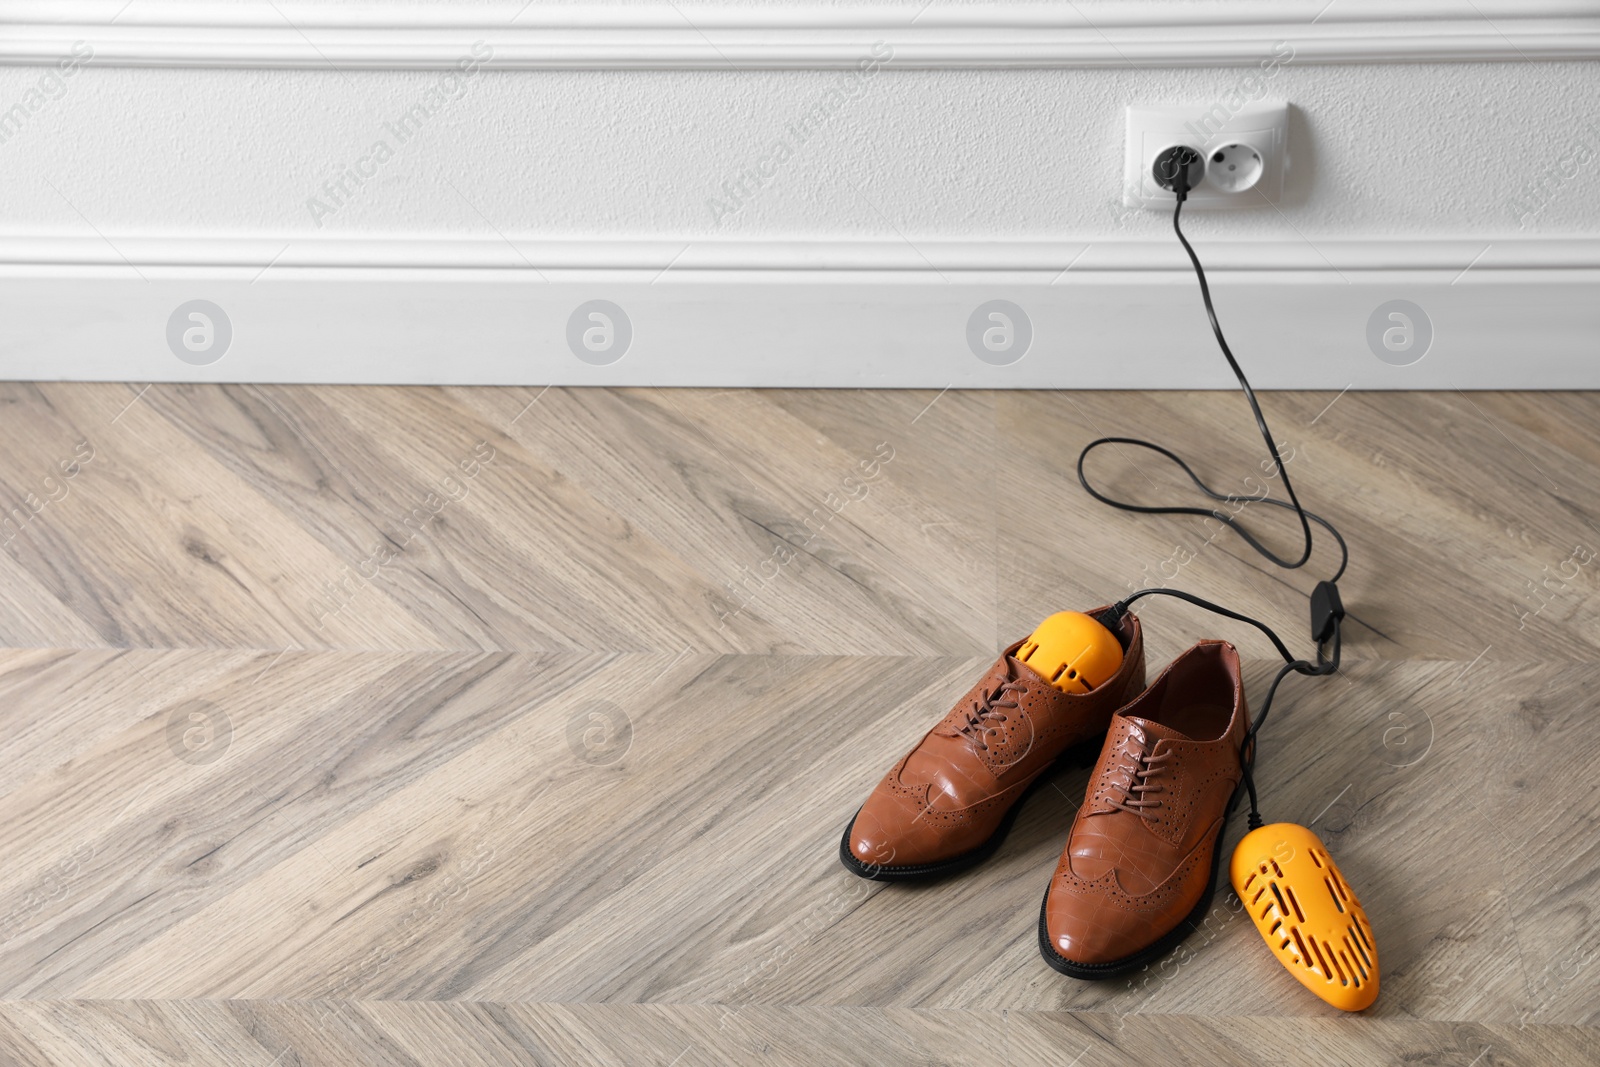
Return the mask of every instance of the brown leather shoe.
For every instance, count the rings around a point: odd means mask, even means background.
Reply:
[[[1242,777],[1241,752],[1250,720],[1235,647],[1223,641],[1203,641],[1178,656],[1142,695],[1114,716],[1104,747],[1041,908],[1039,938],[1043,957],[1057,970],[1077,978],[1098,979],[1125,973],[1163,955],[1183,939],[1207,909],[1217,880],[1220,836]]]
[[[1090,611],[1115,634],[1124,651],[1121,664],[1110,678],[1087,693],[1063,693],[1014,656],[1023,642],[1011,644],[983,677],[923,739],[887,773],[845,830],[839,851],[843,866],[862,877],[888,881],[943,876],[983,861],[998,848],[1029,791],[1046,780],[1050,771],[1073,764],[1086,765],[1103,739],[1113,712],[1144,688],[1145,666],[1140,623],[1131,612],[1115,621],[1107,607]]]

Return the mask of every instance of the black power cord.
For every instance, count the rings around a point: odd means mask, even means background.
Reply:
[[[1218,320],[1203,267],[1181,228],[1181,210],[1191,187],[1190,170],[1200,162],[1199,153],[1187,147],[1167,149],[1156,161],[1154,175],[1158,184],[1175,192],[1174,231],[1193,265],[1208,318],[1218,344],[1244,393],[1288,499],[1219,493],[1206,484],[1179,455],[1143,438],[1100,437],[1087,444],[1078,457],[1077,471],[1080,484],[1096,500],[1120,510],[1148,514],[1186,514],[1214,518],[1235,533],[1267,560],[1284,569],[1299,569],[1310,560],[1313,550],[1313,522],[1328,531],[1340,547],[1340,563],[1332,578],[1318,583],[1311,596],[1311,631],[1317,646],[1315,662],[1295,657],[1276,633],[1261,621],[1186,592],[1163,587],[1142,589],[1118,601],[1111,609],[1119,619],[1134,602],[1146,596],[1161,595],[1179,599],[1225,617],[1248,623],[1265,634],[1285,661],[1274,678],[1248,730],[1241,754],[1243,777],[1250,800],[1249,830],[1262,826],[1253,774],[1257,735],[1271,709],[1279,684],[1291,673],[1314,676],[1333,674],[1339,668],[1343,610],[1336,584],[1349,563],[1348,545],[1328,520],[1306,510],[1299,500],[1253,389],[1230,348]],[[1231,515],[1214,508],[1175,506],[1143,506],[1117,500],[1097,491],[1090,483],[1083,467],[1092,450],[1107,444],[1126,445],[1155,452],[1173,461],[1208,499],[1232,505],[1265,504],[1295,512],[1303,532],[1303,548],[1298,558],[1289,561],[1270,550]]]

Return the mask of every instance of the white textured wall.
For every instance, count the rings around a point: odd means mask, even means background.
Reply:
[[[837,72],[500,72],[485,70],[324,223],[323,232],[493,234],[568,236],[812,236],[1043,237],[1155,234],[1166,221],[1119,208],[1123,106],[1129,102],[1214,101],[1247,73],[1242,69],[990,71],[895,71],[891,62],[745,206],[718,222],[707,205],[724,180],[763,157],[787,125],[844,76]],[[7,232],[318,232],[306,200],[385,136],[384,126],[439,82],[437,73],[97,69],[92,61],[0,147],[0,224]],[[1196,233],[1281,234],[1286,224],[1307,235],[1498,234],[1519,231],[1513,203],[1537,172],[1559,173],[1524,233],[1600,233],[1600,64],[1544,63],[1285,67],[1270,90],[1294,105],[1291,141],[1293,168],[1282,216],[1270,208],[1194,219]],[[22,98],[43,74],[37,68],[0,69],[0,111]]]

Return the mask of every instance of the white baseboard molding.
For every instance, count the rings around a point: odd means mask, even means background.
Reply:
[[[0,238],[0,379],[566,385],[989,388],[1213,388],[1233,385],[1210,337],[1193,276],[1171,241],[1019,242],[515,242],[464,239],[92,238],[39,236]],[[1506,238],[1495,239],[1199,242],[1224,327],[1256,384],[1264,388],[1375,389],[1600,389],[1600,238]],[[969,318],[992,299],[1019,305],[1031,324],[1032,340],[1024,356],[1003,367],[981,361],[968,344]],[[1405,367],[1380,360],[1368,343],[1369,319],[1391,299],[1421,307],[1434,334],[1425,356]],[[568,343],[569,319],[592,299],[621,307],[633,333],[622,358],[602,366],[583,361]],[[226,353],[205,366],[180,360],[168,340],[169,319],[192,299],[220,306],[232,330]]]
[[[493,52],[487,66],[499,69],[852,69],[880,40],[893,48],[891,66],[901,69],[1239,66],[1257,64],[1287,42],[1296,63],[1370,63],[1584,59],[1600,57],[1600,10],[1589,0],[1248,0],[1229,4],[1142,0],[1101,8],[1062,3],[849,5],[566,4],[486,3],[217,3],[108,0],[9,0],[0,11],[0,64],[52,64],[83,41],[93,48],[92,64],[104,66],[329,69],[449,69],[483,41]]]

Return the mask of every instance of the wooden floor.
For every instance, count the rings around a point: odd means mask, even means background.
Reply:
[[[1259,774],[1267,818],[1309,823],[1324,837],[1372,914],[1383,965],[1381,1000],[1361,1017],[1343,1017],[1300,989],[1221,893],[1203,929],[1166,962],[1126,981],[1080,984],[1047,969],[1036,950],[1036,910],[1085,779],[1080,771],[1035,798],[994,862],[951,882],[913,889],[857,881],[835,859],[839,830],[879,776],[997,653],[1052,610],[1092,607],[1163,580],[1264,616],[1305,650],[1305,592],[1331,565],[1327,544],[1304,574],[1279,572],[1197,520],[1127,516],[1092,503],[1072,476],[1078,448],[1100,432],[1150,435],[1184,452],[1221,488],[1260,488],[1259,443],[1238,395],[327,388],[19,384],[0,386],[0,645],[0,1064],[953,1064],[1304,1063],[1485,1065],[1594,1063],[1600,1043],[1600,611],[1600,396],[1557,394],[1271,394],[1265,403],[1303,497],[1351,542],[1345,669],[1332,680],[1291,679],[1264,733]],[[1256,695],[1273,663],[1265,640],[1180,604],[1142,607],[1153,667],[1204,635],[1240,643]],[[1182,491],[1149,457],[1105,455],[1095,462],[1107,485],[1152,502]],[[1288,546],[1284,515],[1254,515]]]

